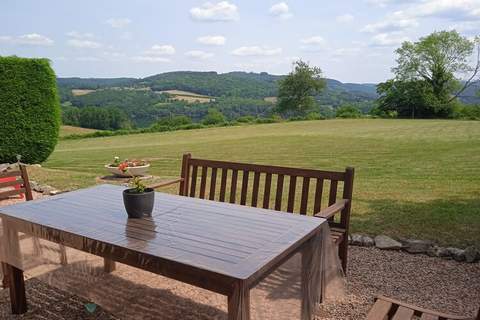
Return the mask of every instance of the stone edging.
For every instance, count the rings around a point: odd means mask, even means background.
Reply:
[[[386,250],[402,250],[412,254],[425,254],[432,257],[439,257],[445,259],[452,259],[459,262],[463,262],[472,263],[480,261],[480,250],[473,246],[470,246],[464,249],[449,247],[443,247],[437,246],[434,242],[426,240],[408,239],[400,239],[396,240],[390,237],[383,235],[379,235],[373,238],[369,236],[356,233],[349,235],[349,244],[357,246],[370,247],[374,246],[379,249]]]

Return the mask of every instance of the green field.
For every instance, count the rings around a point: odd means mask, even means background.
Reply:
[[[184,152],[190,152],[197,157],[278,165],[341,170],[346,166],[354,166],[356,171],[353,212],[351,224],[353,231],[364,232],[374,235],[382,233],[393,236],[401,236],[435,240],[442,244],[461,246],[472,244],[480,245],[480,123],[473,121],[411,120],[365,120],[338,120],[295,122],[248,126],[217,128],[89,139],[61,141],[42,169],[33,172],[36,179],[61,188],[77,188],[95,184],[95,177],[106,174],[102,166],[114,157],[148,159],[152,164],[152,173],[164,177],[175,177],[179,174],[181,157]]]

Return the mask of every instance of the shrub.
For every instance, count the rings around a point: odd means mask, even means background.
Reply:
[[[480,120],[480,105],[459,105],[454,108],[453,118],[457,119],[472,120]]]
[[[255,121],[255,118],[256,117],[248,115],[250,116],[242,116],[236,119],[237,122],[242,123],[251,123]]]
[[[349,105],[346,105],[339,107],[336,112],[336,117],[341,118],[359,118],[363,115],[362,114],[356,107]]]
[[[192,123],[192,119],[190,117],[183,115],[179,115],[177,116],[169,117],[165,117],[159,120],[154,124],[153,123],[152,127],[164,126],[176,128],[181,126],[188,125]]]
[[[0,57],[0,162],[14,162],[18,154],[22,156],[22,161],[28,163],[37,163],[45,161],[53,151],[57,142],[60,123],[60,108],[55,75],[47,59],[30,59],[11,56],[13,57]]]
[[[212,108],[210,109],[209,109],[207,114],[205,117],[202,122],[205,125],[216,125],[222,123],[223,123],[226,121],[224,115],[219,111],[216,109]]]

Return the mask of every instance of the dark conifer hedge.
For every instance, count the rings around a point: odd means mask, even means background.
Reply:
[[[0,57],[0,163],[7,162],[16,162],[16,155],[21,155],[24,163],[41,163],[52,153],[57,142],[60,123],[60,107],[56,84],[56,77],[47,59],[34,59],[13,57]]]

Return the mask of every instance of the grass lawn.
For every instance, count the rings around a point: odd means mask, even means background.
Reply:
[[[152,164],[151,173],[165,177],[179,176],[181,157],[184,152],[191,152],[195,157],[301,167],[343,170],[345,166],[354,166],[356,170],[353,211],[351,226],[354,232],[362,232],[374,235],[382,233],[393,236],[401,236],[435,240],[442,244],[461,246],[472,244],[480,245],[480,123],[472,121],[412,120],[371,120],[363,119],[296,122],[135,135],[60,141],[55,151],[41,169],[32,168],[35,179],[62,188],[78,188],[93,185],[96,177],[105,174],[103,166],[115,156],[122,158],[141,158],[149,160]],[[176,192],[172,187],[169,192]]]
[[[94,132],[99,130],[94,129],[90,129],[72,126],[68,126],[64,125],[60,127],[60,131],[59,136],[62,137],[74,134],[82,134]]]

